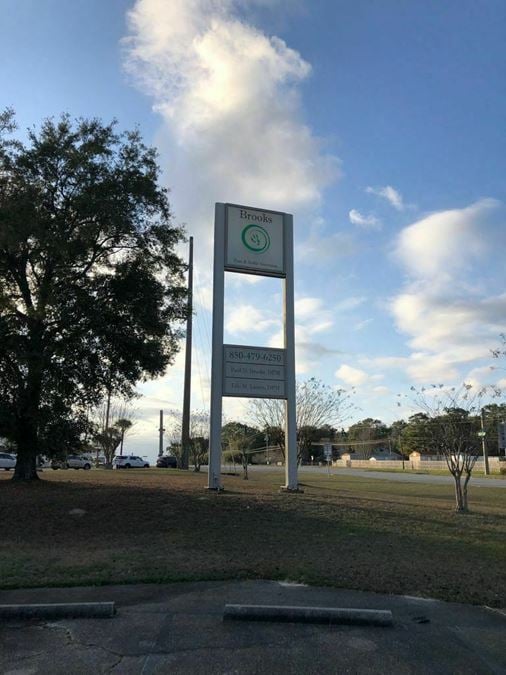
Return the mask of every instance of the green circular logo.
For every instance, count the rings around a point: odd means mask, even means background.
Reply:
[[[242,231],[241,238],[244,245],[251,251],[255,253],[262,253],[268,250],[270,246],[270,238],[268,232],[262,227],[256,224],[248,224]]]

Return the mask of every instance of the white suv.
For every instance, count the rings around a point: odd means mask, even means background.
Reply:
[[[89,470],[92,466],[91,461],[87,457],[76,455],[68,455],[66,461],[69,468]]]
[[[149,468],[150,464],[144,459],[138,456],[130,455],[125,455],[123,456],[118,456],[114,458],[114,467],[117,469],[123,468],[127,469],[132,468]]]
[[[51,463],[51,468],[56,470],[57,469],[68,469],[68,468],[89,470],[92,466],[92,462],[87,457],[78,455],[69,455],[63,460],[59,460],[53,459]]]

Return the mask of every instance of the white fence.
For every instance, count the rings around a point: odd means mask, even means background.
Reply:
[[[377,461],[346,459],[340,459],[332,462],[332,466],[339,468],[347,467],[352,468],[379,469],[388,469],[403,470],[403,460],[381,460]],[[425,459],[422,457],[404,460],[404,469],[417,471],[444,470],[449,470],[445,460],[439,460]],[[491,473],[500,473],[501,466],[506,468],[506,462],[500,462],[498,457],[489,457],[489,468]],[[483,459],[478,459],[475,465],[475,470],[484,472],[484,464]]]

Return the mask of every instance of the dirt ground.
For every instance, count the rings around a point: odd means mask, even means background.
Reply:
[[[452,486],[395,483],[352,477],[316,475],[305,481],[303,494],[279,494],[280,474],[251,472],[249,482],[235,476],[224,476],[225,492],[218,494],[205,490],[207,475],[154,469],[122,471],[44,471],[37,485],[13,484],[7,471],[0,474],[0,508],[2,527],[0,542],[0,588],[246,578],[285,579],[335,587],[437,598],[500,607],[506,606],[504,567],[506,560],[506,491],[491,489],[471,491],[471,514],[454,514]]]

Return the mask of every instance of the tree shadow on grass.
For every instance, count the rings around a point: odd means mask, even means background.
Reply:
[[[260,494],[228,491],[227,496],[206,492],[200,484],[172,490],[170,480],[162,486],[85,484],[74,482],[40,482],[37,486],[0,488],[0,505],[4,525],[0,545],[0,571],[8,569],[9,586],[129,582],[248,577],[285,578],[381,592],[412,593],[414,588],[427,595],[498,605],[497,588],[502,588],[499,576],[490,565],[484,579],[479,571],[490,557],[474,546],[456,544],[421,537],[418,527],[412,531],[399,527],[406,515],[374,512],[374,502],[370,507],[310,500],[284,500],[270,493]],[[419,518],[426,531],[439,526],[444,539],[446,524],[433,518],[433,524]],[[460,577],[452,572],[457,550],[460,569],[466,570],[464,588]]]

